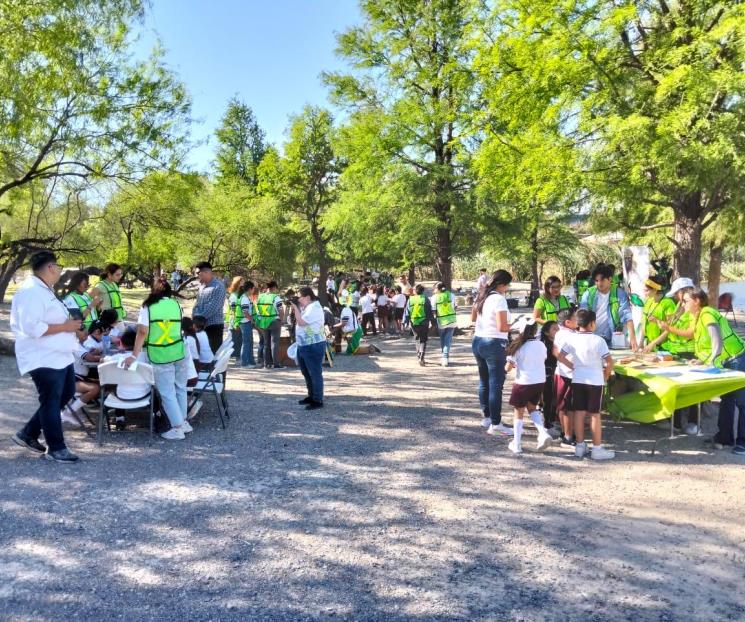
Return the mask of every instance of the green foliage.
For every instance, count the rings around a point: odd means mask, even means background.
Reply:
[[[227,109],[216,132],[218,143],[216,158],[216,167],[218,178],[225,180],[239,179],[255,188],[258,184],[258,167],[267,150],[264,132],[259,125],[250,107],[235,97],[229,101]]]

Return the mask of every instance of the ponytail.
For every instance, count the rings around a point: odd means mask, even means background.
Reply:
[[[485,288],[479,295],[475,303],[475,307],[478,313],[481,314],[483,309],[484,304],[488,296],[496,292],[496,288],[501,285],[509,285],[512,280],[512,275],[505,270],[500,269],[495,272]]]

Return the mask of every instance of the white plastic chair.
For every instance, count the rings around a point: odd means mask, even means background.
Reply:
[[[98,419],[98,443],[102,445],[103,422],[106,421],[108,428],[109,424],[107,409],[113,409],[134,410],[149,407],[149,421],[150,441],[152,443],[154,422],[154,410],[155,380],[152,366],[146,363],[138,362],[135,370],[118,368],[118,361],[110,361],[98,365],[99,378],[102,390],[101,397],[101,406]],[[151,386],[149,395],[137,400],[120,400],[115,393],[107,393],[106,387],[112,385],[122,385],[141,384],[146,383]]]
[[[231,353],[234,346],[233,340],[231,335],[225,340],[224,340],[217,350],[214,355],[217,360],[222,353],[229,349]]]
[[[203,393],[212,393],[215,397],[219,415],[223,429],[226,429],[225,419],[230,417],[225,387],[225,376],[230,358],[231,352],[227,349],[216,362],[214,367],[206,379],[199,379],[196,386],[186,388],[191,394],[191,401],[187,408],[187,413],[200,397]]]

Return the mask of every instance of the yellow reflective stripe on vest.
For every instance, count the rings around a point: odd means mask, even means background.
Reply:
[[[185,351],[181,329],[181,308],[177,301],[170,298],[163,298],[148,308],[149,320],[149,327],[146,345],[149,360],[155,364],[166,364],[178,361],[184,358]]]

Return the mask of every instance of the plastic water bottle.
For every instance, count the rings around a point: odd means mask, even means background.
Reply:
[[[110,354],[111,350],[111,337],[108,335],[103,335],[102,340],[102,346],[103,354],[104,356]]]

